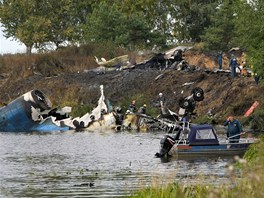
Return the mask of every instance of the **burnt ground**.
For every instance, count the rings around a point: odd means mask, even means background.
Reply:
[[[223,118],[229,114],[233,114],[241,118],[249,107],[253,104],[255,100],[261,100],[262,95],[264,88],[256,85],[252,77],[238,77],[232,80],[230,73],[220,73],[208,72],[205,67],[200,65],[206,63],[199,56],[198,61],[193,60],[192,63],[202,67],[200,70],[192,71],[180,71],[173,69],[169,69],[160,71],[156,68],[148,68],[140,69],[136,68],[119,71],[109,71],[104,73],[100,73],[89,70],[84,70],[68,72],[54,72],[59,75],[44,75],[41,72],[35,71],[16,79],[7,76],[12,75],[2,75],[0,87],[0,100],[3,104],[7,103],[28,91],[34,89],[38,89],[44,92],[50,99],[55,106],[63,106],[67,105],[71,106],[86,105],[94,108],[100,95],[99,85],[104,85],[105,96],[111,101],[114,106],[121,106],[125,109],[133,99],[137,100],[138,107],[146,103],[148,107],[148,112],[154,116],[158,114],[158,109],[154,105],[158,95],[161,91],[165,95],[169,108],[173,111],[177,112],[179,108],[179,99],[184,96],[189,96],[193,88],[200,87],[204,90],[205,98],[202,102],[197,103],[196,108],[197,117],[206,115],[209,109],[213,109],[213,113]],[[209,61],[210,68],[214,63]],[[186,82],[190,85],[183,86]],[[207,63],[209,58],[205,56]],[[191,60],[189,55],[188,60]]]

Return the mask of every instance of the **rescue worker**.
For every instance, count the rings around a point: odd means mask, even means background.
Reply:
[[[165,104],[165,98],[163,94],[164,93],[159,93],[159,100],[158,98],[160,106],[164,106]]]
[[[253,77],[255,81],[256,85],[258,85],[260,80],[260,76],[257,74],[256,70],[252,65],[251,68],[252,74],[251,74]]]
[[[146,109],[147,105],[145,104],[139,108],[138,113],[142,114],[146,114]]]
[[[161,109],[161,115],[166,115],[167,114],[166,101],[166,100],[163,94],[161,93],[159,93],[159,98],[158,99],[159,105]]]
[[[222,70],[222,62],[223,54],[220,50],[220,52],[218,52],[217,57],[218,64],[219,66],[219,70]]]
[[[132,113],[136,113],[137,108],[136,107],[136,100],[133,100],[129,106],[128,110]]]
[[[229,143],[238,143],[240,138],[240,135],[243,130],[241,125],[239,121],[232,116],[229,116],[225,122],[224,121],[224,126],[227,126],[227,130],[226,134],[228,139],[229,139]]]
[[[232,68],[230,68],[231,70],[231,74],[232,78],[235,78],[236,74],[236,69],[238,66],[237,60],[233,54],[232,54],[229,66]]]

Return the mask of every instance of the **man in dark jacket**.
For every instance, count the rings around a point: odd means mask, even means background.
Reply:
[[[219,70],[222,70],[222,64],[223,54],[220,50],[220,52],[218,52],[217,57],[218,64],[219,66]]]
[[[243,130],[241,125],[239,121],[232,116],[229,116],[227,120],[225,121],[224,126],[227,126],[227,138],[228,138],[230,143],[238,143],[240,138],[240,135]]]
[[[233,54],[230,61],[230,62],[229,66],[230,64],[231,74],[232,78],[235,78],[236,74],[236,69],[238,66],[237,60]]]
[[[142,114],[146,114],[146,109],[147,105],[145,104],[139,108],[138,113]]]

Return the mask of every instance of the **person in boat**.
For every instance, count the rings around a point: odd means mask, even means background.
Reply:
[[[137,110],[136,105],[136,100],[133,100],[129,106],[128,110],[132,113],[136,113]]]
[[[229,116],[225,122],[224,121],[224,126],[227,126],[227,133],[226,133],[230,143],[238,143],[240,138],[240,135],[243,130],[241,125],[239,121],[238,120],[233,117],[235,116]]]
[[[141,114],[146,114],[146,111],[147,105],[145,104],[139,108],[138,113]]]

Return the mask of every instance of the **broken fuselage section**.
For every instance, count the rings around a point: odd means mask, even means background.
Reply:
[[[48,98],[39,90],[32,90],[19,97],[10,103],[0,108],[0,132],[18,132],[47,131],[45,132],[52,131],[65,131],[70,129],[70,127],[65,125],[63,121],[53,116],[48,115],[51,110],[52,104]]]
[[[0,109],[0,132],[31,132],[36,131],[43,132],[66,131],[73,129],[73,130],[77,130],[81,129],[90,130],[114,129],[116,125],[116,119],[114,115],[109,106],[106,102],[103,91],[103,85],[100,86],[101,91],[101,95],[98,101],[98,105],[92,111],[87,113],[81,117],[72,118],[68,115],[71,111],[71,107],[64,107],[60,109],[52,108],[52,104],[48,98],[39,90],[33,90],[26,93]]]
[[[84,115],[81,117],[74,118],[71,126],[78,130],[82,129],[94,131],[99,130],[107,130],[116,129],[116,118],[109,101],[105,98],[104,94],[103,85],[100,85],[100,89],[101,95],[98,101],[98,106],[93,109],[91,113],[89,112]]]

